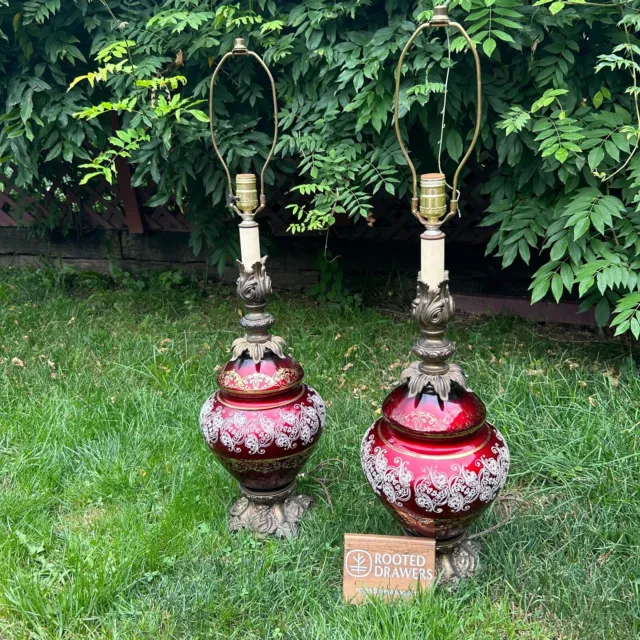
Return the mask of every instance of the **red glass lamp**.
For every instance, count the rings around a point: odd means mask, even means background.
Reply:
[[[238,480],[242,496],[230,509],[229,526],[231,530],[246,528],[263,535],[272,534],[280,537],[297,536],[299,520],[312,501],[306,496],[293,496],[297,476],[317,445],[325,422],[325,405],[319,394],[303,382],[304,370],[292,357],[285,355],[286,341],[269,333],[276,319],[265,311],[267,297],[271,290],[271,282],[265,268],[266,258],[260,255],[259,228],[253,217],[265,207],[264,174],[275,150],[278,130],[276,89],[272,75],[262,59],[247,48],[243,39],[236,39],[233,50],[223,57],[212,75],[210,97],[210,117],[213,146],[226,172],[229,192],[228,206],[243,219],[239,225],[242,259],[239,263],[240,276],[237,282],[238,295],[245,305],[247,311],[239,323],[247,333],[233,342],[231,359],[220,372],[217,379],[219,389],[205,402],[200,415],[200,426],[206,442],[223,467]],[[251,56],[261,64],[271,81],[275,123],[273,144],[260,176],[260,199],[257,194],[256,176],[251,174],[236,175],[236,191],[234,195],[230,172],[216,144],[213,106],[215,80],[224,62],[231,56]]]
[[[468,528],[495,499],[505,484],[509,468],[509,450],[500,432],[486,420],[485,404],[469,388],[466,377],[460,366],[449,362],[455,351],[455,345],[445,337],[447,324],[454,314],[455,307],[449,291],[448,274],[444,267],[444,235],[440,226],[457,213],[458,197],[457,185],[460,172],[470,155],[479,135],[481,111],[480,63],[475,46],[460,24],[450,21],[445,6],[435,7],[433,19],[417,29],[403,50],[397,67],[395,105],[395,121],[397,137],[413,176],[412,212],[425,227],[421,240],[421,270],[418,277],[417,295],[410,313],[421,329],[421,337],[412,349],[417,358],[402,374],[402,384],[389,394],[382,405],[382,415],[365,434],[361,448],[362,468],[374,492],[399,521],[407,534],[435,538],[438,565],[445,579],[455,580],[473,573],[477,564],[478,544],[466,539]],[[403,61],[409,48],[423,29],[454,27],[462,34],[474,55],[477,75],[477,122],[473,140],[454,176],[451,199],[447,207],[445,175],[439,173],[422,175],[420,181],[420,198],[417,197],[417,174],[402,141],[398,120],[399,93]]]

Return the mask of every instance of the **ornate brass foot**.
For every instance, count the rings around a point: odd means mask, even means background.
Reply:
[[[478,567],[481,545],[479,541],[466,539],[467,533],[465,532],[460,535],[448,540],[436,541],[436,572],[439,577],[439,583],[448,588],[455,588],[460,580],[472,577]],[[417,537],[415,533],[408,529],[404,529],[405,535]]]
[[[436,569],[440,579],[440,583],[448,587],[455,587],[461,579],[469,578],[473,576],[478,566],[481,546],[477,540],[468,540],[465,533],[453,540],[436,542]]]
[[[241,487],[243,495],[230,509],[228,526],[230,531],[234,532],[243,529],[251,531],[262,537],[273,535],[278,538],[298,537],[299,531],[299,524],[304,514],[312,504],[312,499],[304,495],[290,496],[296,483],[292,483],[289,487],[279,491],[267,494],[257,494]]]

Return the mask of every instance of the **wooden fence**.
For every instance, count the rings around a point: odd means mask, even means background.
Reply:
[[[186,233],[192,231],[187,215],[170,206],[149,207],[145,204],[153,193],[153,186],[144,189],[131,187],[131,168],[122,158],[116,162],[117,178],[113,186],[103,180],[93,179],[89,184],[79,186],[77,173],[71,166],[60,163],[60,172],[54,177],[41,180],[40,184],[29,190],[20,187],[15,183],[16,165],[3,166],[0,175],[0,227],[27,227],[40,224],[50,228],[72,229],[78,236],[93,230],[124,231],[134,234],[156,231]],[[371,225],[361,220],[339,219],[331,230],[335,237],[349,240],[384,241],[416,241],[420,227],[408,212],[408,204],[385,194],[374,201],[374,221]],[[269,187],[269,207],[261,217],[274,236],[285,236],[292,218],[286,207],[289,198],[287,193],[275,187]],[[477,244],[486,242],[491,232],[476,225],[483,206],[479,206],[452,222],[448,230],[448,240]]]
[[[189,232],[191,228],[186,217],[181,213],[162,206],[151,208],[139,205],[146,200],[146,194],[132,187],[130,170],[127,162],[118,162],[117,167],[117,183],[112,186],[102,179],[79,187],[72,168],[61,164],[61,173],[52,179],[43,179],[37,187],[28,191],[15,185],[15,166],[5,166],[0,177],[0,227],[29,226],[40,223],[50,227],[71,228],[81,233],[95,229],[127,231],[131,233],[143,233],[149,230],[181,232]]]
[[[15,167],[5,166],[0,177],[0,265],[31,265],[39,263],[40,256],[50,259],[58,257],[77,268],[108,272],[111,260],[126,269],[153,268],[206,269],[202,256],[196,258],[189,247],[186,232],[192,230],[186,215],[163,206],[153,208],[143,205],[154,192],[132,188],[130,167],[125,163],[117,166],[117,183],[113,186],[104,181],[78,187],[72,167],[63,167],[56,179],[43,181],[37,190],[38,196],[14,184]],[[407,212],[408,206],[394,198],[384,197],[376,202],[373,225],[346,219],[339,219],[330,232],[346,250],[342,264],[346,274],[372,272],[381,267],[379,248],[373,250],[369,243],[395,242],[385,247],[385,262],[392,260],[401,264],[408,254],[417,253],[417,240],[421,227]],[[456,294],[456,303],[460,310],[478,314],[506,312],[537,321],[568,323],[576,325],[595,325],[593,313],[577,314],[576,303],[539,303],[533,306],[525,298]],[[307,241],[324,244],[324,240],[310,238],[298,240],[290,237],[279,242],[288,248],[270,261],[270,272],[275,286],[287,289],[304,289],[317,281],[318,274],[313,266],[313,257],[319,249]],[[458,265],[457,272],[467,280],[478,280],[478,272],[460,270],[466,254],[482,255],[482,248],[477,246],[471,252],[468,244],[484,244],[492,231],[476,226],[483,207],[467,205],[464,216],[448,224],[447,237],[457,245]],[[270,187],[269,198],[272,208],[263,213],[262,220],[274,236],[286,236],[290,218],[286,208],[287,193]],[[69,235],[28,234],[18,228],[38,225],[73,230]],[[228,268],[223,277],[231,283],[235,278],[235,269]],[[153,231],[182,233],[180,239],[163,234],[150,236]],[[106,247],[105,239],[115,235],[119,241]],[[407,291],[413,289],[412,275],[403,284]],[[499,278],[514,279],[514,269]],[[521,273],[515,275],[524,282],[529,276]],[[488,262],[479,258],[478,265]],[[526,291],[526,283],[519,288]]]

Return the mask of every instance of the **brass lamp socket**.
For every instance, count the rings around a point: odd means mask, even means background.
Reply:
[[[421,174],[420,185],[420,203],[419,207],[420,215],[430,224],[438,224],[440,220],[446,213],[446,191],[445,193],[446,182],[444,174],[439,173]]]
[[[246,214],[252,214],[258,206],[258,199],[256,181],[256,174],[238,174],[236,177],[236,195],[237,199],[236,203],[239,210]]]

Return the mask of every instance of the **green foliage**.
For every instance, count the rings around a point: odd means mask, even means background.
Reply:
[[[281,130],[276,159],[267,172],[267,183],[290,193],[291,232],[326,229],[341,215],[373,223],[375,207],[383,192],[406,203],[408,176],[392,127],[394,72],[400,51],[417,25],[432,17],[432,0],[343,0],[330,4],[316,0],[207,1],[203,0],[74,0],[63,4],[58,0],[0,1],[0,95],[5,106],[0,119],[0,157],[15,165],[18,186],[37,185],[65,165],[79,182],[101,176],[114,181],[115,159],[122,156],[134,167],[133,186],[155,185],[149,205],[176,203],[193,221],[193,251],[212,246],[208,256],[220,269],[238,253],[231,217],[225,206],[226,179],[210,147],[206,102],[211,71],[239,35],[265,57],[278,84]],[[486,224],[498,224],[489,248],[508,266],[517,259],[543,261],[532,282],[532,297],[578,295],[586,306],[595,305],[599,322],[624,311],[637,286],[635,257],[640,201],[639,141],[640,0],[616,3],[580,1],[452,0],[448,5],[453,18],[464,24],[481,53],[485,102],[480,143],[468,166],[481,179],[478,191],[487,198]],[[419,166],[452,172],[468,144],[474,122],[473,61],[461,36],[437,30],[422,35],[404,63],[400,100],[401,129]],[[272,140],[269,89],[263,71],[249,59],[233,59],[219,78],[215,116],[218,143],[232,173],[260,171]],[[122,132],[114,134],[112,114],[117,114]],[[440,120],[446,97],[446,125],[443,133]],[[590,276],[592,262],[601,265]]]
[[[496,124],[496,147],[499,169],[482,189],[493,201],[482,224],[498,226],[486,250],[501,257],[505,268],[519,258],[528,264],[534,251],[544,257],[545,263],[535,272],[531,286],[533,303],[550,293],[558,302],[564,295],[578,295],[583,310],[595,305],[596,322],[603,327],[615,313],[613,324],[619,333],[636,327],[635,317],[640,263],[637,259],[640,217],[640,166],[636,154],[640,140],[640,110],[638,106],[639,49],[634,32],[640,24],[637,1],[616,5],[576,2],[539,2],[541,23],[550,31],[548,37],[537,31],[531,45],[532,57],[501,89],[514,98]],[[589,32],[589,47],[581,36]],[[488,101],[495,108],[490,92]]]
[[[476,45],[481,45],[483,51],[489,58],[495,52],[499,41],[506,42],[513,46],[517,44],[511,32],[522,28],[523,13],[515,10],[523,4],[518,0],[460,0],[457,4],[461,5],[465,10],[470,12],[464,20],[471,24],[466,29]],[[463,36],[458,36],[452,43],[453,50],[461,51],[467,46]]]
[[[91,170],[90,172],[85,174],[80,182],[81,186],[97,175],[102,175],[112,185],[116,171],[115,161],[118,157],[125,158],[131,158],[131,153],[140,149],[141,143],[150,141],[150,137],[141,129],[116,130],[116,135],[108,138],[109,143],[113,147],[103,152],[93,161],[89,163],[81,164],[80,167]]]
[[[145,289],[146,285],[144,280],[135,276],[130,272],[119,267],[112,260],[109,265],[109,273],[113,284],[126,290],[141,291]]]
[[[315,266],[320,275],[319,282],[309,289],[309,295],[316,299],[319,304],[340,310],[346,310],[353,309],[359,306],[361,302],[360,294],[351,294],[348,289],[344,286],[343,279],[343,273],[339,263],[339,256],[334,257],[330,251],[327,251],[315,260]]]
[[[184,277],[181,271],[167,271],[159,274],[158,278],[161,286],[164,290],[168,291],[172,289],[181,285],[184,281]]]
[[[44,290],[51,290],[59,292],[71,288],[73,281],[78,276],[78,271],[69,265],[63,263],[59,257],[53,264],[49,262],[45,259],[41,258],[42,266],[35,271],[35,279],[40,287]]]

